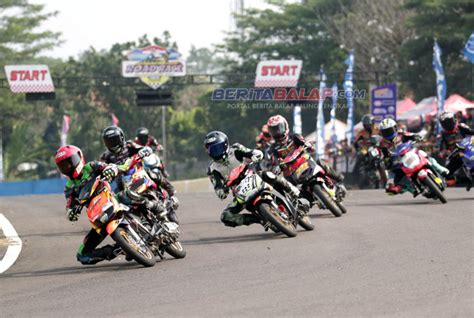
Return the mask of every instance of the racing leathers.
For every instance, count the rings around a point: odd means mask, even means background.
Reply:
[[[253,150],[237,143],[230,146],[227,154],[222,160],[214,160],[210,162],[207,173],[213,186],[217,196],[223,201],[229,193],[229,187],[225,184],[232,170],[244,162],[244,160],[257,162],[261,160],[263,156],[261,150]],[[244,225],[249,225],[255,223],[260,223],[261,219],[256,215],[248,213],[239,214],[245,207],[234,198],[233,200],[224,210],[221,215],[221,220],[225,226],[234,227]],[[264,181],[274,186],[282,188],[294,196],[298,196],[299,191],[283,178],[276,176],[272,173],[263,171],[261,174]]]
[[[402,170],[396,156],[394,156],[394,149],[401,144],[409,141],[413,141],[417,142],[423,140],[420,135],[400,130],[399,131],[392,141],[384,138],[383,137],[380,144],[380,148],[383,154],[385,166],[389,171],[389,178],[386,187],[386,192],[392,195],[401,193],[405,191],[409,191],[415,196],[419,195],[414,188],[407,186],[406,180],[402,180],[405,178],[405,174]],[[432,157],[427,155],[427,157],[432,168],[438,173],[446,177],[448,170],[441,165]]]
[[[124,164],[129,158],[138,153],[141,149],[145,149],[145,147],[131,141],[127,141],[124,146],[118,154],[114,153],[107,150],[101,155],[100,160],[106,163],[111,163],[115,164],[120,165]],[[155,183],[156,183],[166,190],[171,197],[175,194],[176,191],[172,185],[162,172],[160,173],[155,173],[154,175],[150,175]],[[122,190],[121,188],[118,189]]]
[[[315,153],[314,147],[310,143],[305,140],[303,136],[297,134],[289,133],[288,140],[284,143],[276,142],[272,144],[270,150],[272,157],[272,164],[274,168],[279,167],[279,160],[285,158],[292,152],[299,147],[302,146],[306,147],[307,151],[311,153]],[[326,175],[332,179],[337,182],[342,182],[344,178],[341,174],[337,172],[328,164],[324,161],[319,158],[316,162],[325,171]]]
[[[108,233],[104,230],[96,231],[95,229],[91,229],[84,239],[77,252],[76,259],[84,265],[92,265],[104,260],[112,260],[121,250],[116,246],[110,245],[106,245],[100,248],[96,248],[105,238]],[[92,161],[84,165],[82,173],[79,178],[73,179],[69,179],[66,184],[65,191],[65,196],[67,201],[66,206],[67,217],[68,217],[70,221],[77,221],[77,215],[79,212],[77,198],[83,185],[89,180],[103,173],[109,167],[116,170],[118,168],[109,166],[102,162],[96,161]]]

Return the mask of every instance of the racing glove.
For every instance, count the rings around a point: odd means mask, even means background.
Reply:
[[[118,169],[116,165],[115,164],[111,164],[107,166],[106,166],[102,173],[103,176],[107,179],[111,179],[117,176],[118,174]]]
[[[146,157],[152,154],[153,152],[151,148],[147,146],[146,146],[142,148],[141,148],[138,153],[138,155],[141,159],[142,158]]]
[[[263,152],[259,150],[256,149],[252,151],[252,156],[251,158],[252,162],[258,162],[262,160],[264,156],[263,157]]]

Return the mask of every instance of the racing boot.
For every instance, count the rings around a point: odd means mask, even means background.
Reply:
[[[429,160],[430,164],[436,172],[440,174],[441,176],[446,177],[448,176],[450,171],[446,168],[437,162],[437,160],[431,157],[429,157]]]

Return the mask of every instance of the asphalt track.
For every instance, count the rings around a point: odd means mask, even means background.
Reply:
[[[0,199],[0,211],[10,220],[23,241],[23,251],[14,266],[0,276],[0,317],[63,317],[134,316],[253,317],[284,316],[329,317],[474,317],[473,257],[474,245],[474,193],[451,188],[447,193],[449,201],[446,205],[422,198],[412,199],[410,195],[388,197],[381,191],[351,191],[347,199],[348,214],[338,219],[323,211],[313,209],[311,216],[317,228],[312,232],[300,232],[296,238],[287,238],[267,232],[257,225],[232,229],[222,226],[218,216],[224,205],[211,192],[181,195],[180,215],[182,226],[182,241],[189,255],[183,260],[167,259],[148,269],[122,258],[88,267],[81,266],[75,259],[75,252],[88,226],[84,216],[74,225],[68,222],[63,215],[64,199],[60,196],[37,196]]]

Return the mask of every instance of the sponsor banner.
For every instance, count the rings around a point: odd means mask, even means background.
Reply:
[[[293,128],[293,132],[296,134],[302,134],[302,124],[301,111],[301,107],[299,106],[295,106],[293,112],[293,119],[294,123]]]
[[[377,124],[386,118],[391,118],[396,120],[397,89],[396,84],[389,84],[372,89],[371,94],[371,113],[374,118],[374,120]]]
[[[255,87],[295,87],[297,86],[302,67],[302,60],[270,60],[268,61],[260,61],[257,66],[255,83]]]
[[[435,39],[433,50],[433,68],[435,72],[436,76],[436,80],[437,102],[437,111],[440,115],[444,110],[444,103],[446,98],[447,86],[442,63],[441,58],[442,53],[440,48],[438,44]],[[441,130],[441,126],[437,121],[437,132],[439,133]]]
[[[345,91],[348,97],[347,102],[348,111],[347,124],[346,137],[349,143],[352,143],[354,136],[354,127],[353,112],[354,108],[353,95],[353,80],[354,58],[354,53],[352,50],[344,63],[348,66],[344,77],[344,81],[343,86]]]
[[[153,45],[146,47],[133,49],[127,53],[128,61],[122,61],[122,76],[128,78],[138,77],[147,85],[155,90],[168,81],[170,77],[182,76],[186,75],[186,64],[180,53],[173,48],[167,49],[157,45]]]
[[[318,104],[317,121],[316,132],[317,136],[316,141],[316,157],[320,159],[324,159],[325,141],[324,131],[325,121],[324,117],[323,104],[325,97],[319,99]],[[320,78],[321,78],[319,90],[322,92],[326,90],[326,77],[323,67],[320,70]]]
[[[54,92],[55,90],[50,71],[48,65],[7,65],[4,67],[10,88],[13,93],[45,93]]]
[[[70,120],[71,122],[70,116],[67,115],[63,115],[63,120],[60,138],[60,143],[61,147],[66,146],[67,144],[67,138],[70,127]]]

